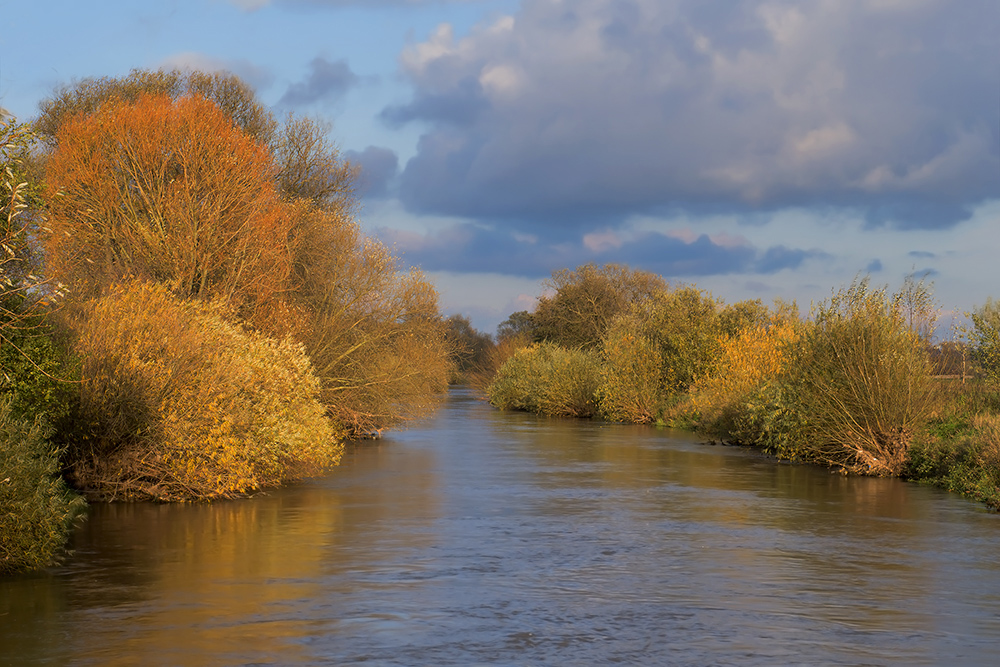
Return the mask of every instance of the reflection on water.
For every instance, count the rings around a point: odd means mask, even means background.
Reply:
[[[74,558],[50,572],[0,582],[0,660],[7,664],[145,665],[292,664],[462,665],[473,664],[990,664],[1000,639],[999,517],[954,496],[893,480],[850,478],[816,468],[784,464],[745,450],[700,444],[685,433],[499,413],[459,390],[434,419],[375,443],[356,447],[330,476],[244,501],[188,506],[98,505],[76,535]]]

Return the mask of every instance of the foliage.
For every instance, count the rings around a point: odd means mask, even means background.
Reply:
[[[78,429],[66,454],[72,480],[91,498],[116,499],[194,500],[236,496],[289,479],[315,474],[338,461],[343,449],[317,398],[321,387],[302,348],[288,339],[280,342],[245,330],[227,321],[221,306],[177,299],[163,287],[138,282],[115,286],[106,296],[80,305],[69,325],[75,332],[75,350],[83,361]]]
[[[664,395],[662,361],[656,342],[646,335],[634,333],[628,326],[612,326],[605,337],[602,350],[604,360],[598,394],[602,414],[609,420],[633,423],[648,423],[657,420]]]
[[[9,399],[9,408],[13,416],[31,421],[37,416],[44,416],[48,421],[58,425],[69,417],[78,398],[78,365],[70,356],[46,317],[40,314],[20,315],[17,326],[3,327],[3,320],[0,316],[0,328],[4,329],[5,342],[0,347],[0,395]]]
[[[934,484],[984,503],[994,509],[1000,509],[1000,416],[989,413],[976,413],[968,416],[967,420],[957,419],[938,420],[934,427],[915,441],[909,452],[909,457],[903,474],[911,480]]]
[[[455,314],[446,319],[447,336],[452,349],[454,367],[452,373],[452,383],[467,382],[474,376],[483,372],[489,364],[490,354],[494,346],[492,337],[475,329],[467,317]]]
[[[496,337],[498,341],[509,339],[518,338],[530,341],[535,339],[535,327],[533,315],[527,311],[516,311],[505,320],[498,325]]]
[[[364,237],[352,217],[355,204],[350,190],[354,172],[324,138],[325,127],[317,121],[289,119],[281,130],[270,134],[267,147],[235,125],[229,111],[200,96],[179,95],[175,88],[157,97],[141,93],[148,81],[140,77],[134,82],[138,92],[130,98],[110,96],[87,115],[61,120],[47,168],[54,201],[49,249],[53,270],[72,285],[78,296],[96,297],[122,278],[165,282],[181,299],[221,300],[243,320],[275,337],[291,336],[305,344],[321,382],[321,399],[337,422],[352,434],[367,434],[425,412],[446,388],[450,349],[438,310],[436,293],[419,272],[399,273],[396,260],[382,244]],[[247,105],[253,98],[233,94]]]
[[[966,333],[970,343],[972,361],[983,378],[996,387],[1000,388],[1000,303],[988,298],[985,303],[968,314],[973,326]]]
[[[215,104],[201,97],[184,97],[174,101],[164,95],[139,97],[133,104],[111,100],[92,114],[64,122],[57,136],[58,146],[46,165],[51,207],[47,253],[50,272],[82,295],[95,295],[122,277],[166,282],[179,297],[221,298],[244,310],[252,317],[255,307],[274,299],[286,283],[290,269],[286,245],[294,219],[282,204],[273,186],[270,154],[259,144],[234,126]]]
[[[775,426],[772,422],[779,417],[781,398],[776,387],[770,388],[765,386],[781,376],[785,369],[789,354],[799,337],[800,325],[798,321],[776,315],[768,325],[755,325],[721,341],[718,359],[711,373],[698,379],[691,388],[691,408],[698,416],[700,430],[718,437],[780,450],[787,454],[787,445],[772,441]]]
[[[487,393],[492,404],[503,410],[522,410],[552,416],[590,417],[597,413],[596,392],[600,378],[600,363],[595,353],[580,349],[566,349],[551,343],[540,343],[519,350],[501,366],[493,382],[488,388]]]
[[[237,77],[226,73],[182,72],[178,70],[164,70],[154,71],[134,69],[128,75],[119,78],[105,77],[84,79],[56,90],[53,96],[40,102],[40,114],[34,123],[34,129],[50,146],[54,146],[63,127],[69,121],[94,114],[105,102],[114,101],[127,106],[146,96],[164,96],[175,99],[185,96],[198,96],[209,100],[219,107],[235,126],[262,144],[269,145],[275,138],[278,124],[265,106],[256,100],[253,90]]]
[[[331,128],[328,123],[308,118],[297,118],[289,114],[270,145],[277,170],[276,185],[285,198],[306,200],[312,205],[328,211],[348,213],[355,209],[354,186],[359,170],[340,157],[339,149],[326,138]]]
[[[148,96],[165,96],[174,101],[184,97],[200,97],[212,102],[238,131],[265,147],[274,160],[274,185],[284,199],[304,199],[326,210],[354,210],[353,186],[358,170],[341,158],[338,148],[327,140],[329,125],[319,120],[296,117],[289,114],[280,125],[266,106],[258,101],[251,87],[232,74],[171,70],[154,71],[134,69],[127,76],[84,79],[59,89],[40,105],[41,113],[33,126],[51,149],[58,145],[58,136],[64,125],[74,119],[94,115],[106,102],[129,106]]]
[[[799,404],[797,408],[805,421],[804,437],[809,456],[817,461],[856,472],[877,475],[898,475],[902,470],[908,448],[916,429],[924,423],[934,404],[931,361],[919,330],[912,328],[899,294],[889,297],[885,288],[872,290],[866,279],[856,281],[819,306],[814,314],[815,325],[806,329],[790,365],[789,381]]]
[[[451,351],[446,328],[438,312],[436,291],[420,272],[397,273],[396,258],[378,241],[364,237],[355,222],[340,214],[313,208],[300,218],[294,263],[299,282],[289,293],[289,305],[298,315],[298,324],[290,332],[304,342],[322,383],[321,397],[335,419],[353,435],[365,435],[419,415],[435,404],[447,387]]]
[[[26,170],[26,164],[36,139],[27,126],[11,121],[0,124],[0,350],[14,344],[13,340],[22,328],[30,329],[33,325],[24,319],[30,319],[32,307],[41,291],[42,281],[37,275],[38,258],[31,240],[36,234],[37,217],[32,212],[38,201],[38,187]],[[6,368],[0,364],[0,373]]]
[[[535,340],[552,342],[567,347],[598,348],[605,333],[615,317],[633,305],[641,303],[666,289],[663,279],[651,273],[631,270],[626,266],[588,264],[573,270],[564,269],[554,272],[547,285],[555,294],[541,297],[531,318],[531,327]]]
[[[59,475],[59,452],[48,439],[51,429],[41,417],[31,421],[12,415],[10,398],[0,398],[0,574],[42,568],[54,562],[65,543],[74,519],[81,514],[85,506],[82,499],[68,490]]]

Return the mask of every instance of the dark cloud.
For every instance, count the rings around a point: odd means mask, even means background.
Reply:
[[[387,197],[390,193],[390,185],[398,173],[398,157],[394,151],[383,147],[369,146],[363,151],[346,151],[343,155],[348,161],[359,166],[361,170],[358,178],[356,194],[360,197],[373,199]]]
[[[346,61],[342,60],[334,62],[330,62],[320,56],[309,62],[309,72],[305,80],[291,85],[278,102],[277,106],[282,108],[306,106],[321,101],[329,101],[336,102],[351,88],[359,81],[358,77],[351,70]]]
[[[909,251],[908,256],[916,258],[928,259],[935,258],[936,254],[932,252],[926,251]]]
[[[634,214],[705,208],[766,211],[793,206],[821,206],[859,210],[871,225],[923,228],[945,227],[968,217],[971,205],[1000,196],[1000,52],[994,39],[999,10],[995,0],[903,2],[798,3],[763,0],[724,1],[524,0],[518,13],[457,39],[446,26],[404,52],[400,61],[415,90],[410,102],[384,109],[383,120],[397,124],[417,120],[430,126],[401,176],[400,194],[409,211],[506,222],[524,229],[535,224],[600,227]]]
[[[874,259],[867,265],[866,270],[867,273],[880,273],[883,269],[883,265],[880,259]]]
[[[445,271],[461,273],[493,273],[531,278],[545,277],[556,269],[576,266],[590,262],[624,264],[672,278],[686,278],[735,273],[772,274],[783,269],[798,268],[806,259],[826,256],[822,252],[800,250],[777,246],[761,250],[746,243],[719,243],[704,234],[689,240],[650,231],[624,240],[609,232],[606,239],[595,241],[587,236],[572,242],[551,242],[490,226],[464,223],[427,236],[383,228],[378,235],[398,250],[406,262],[428,271]]]

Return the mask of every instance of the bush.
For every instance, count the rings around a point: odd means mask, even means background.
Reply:
[[[11,411],[11,399],[0,397],[0,574],[42,568],[56,561],[74,520],[86,507],[82,499],[68,490],[59,475],[58,451],[48,439],[52,429],[40,417],[32,422],[15,417]]]
[[[971,358],[980,375],[995,387],[1000,387],[1000,304],[988,298],[986,303],[968,314],[973,326],[971,330],[967,332],[971,348]]]
[[[778,386],[767,387],[781,376],[787,363],[788,354],[798,340],[800,328],[796,320],[775,318],[769,326],[755,326],[721,342],[719,359],[711,374],[698,379],[692,387],[691,408],[697,416],[699,429],[716,437],[732,439],[743,444],[757,445],[787,453],[787,448],[772,440],[783,401]]]
[[[656,344],[645,336],[635,334],[629,326],[613,326],[605,337],[603,347],[604,361],[598,393],[601,411],[609,420],[633,423],[648,423],[657,420],[663,398],[662,360]]]
[[[503,364],[487,391],[491,403],[502,410],[520,410],[553,416],[591,417],[597,412],[596,392],[600,376],[600,366],[596,354],[582,350],[568,350],[551,343],[541,343],[519,350]]]
[[[227,322],[220,307],[178,300],[163,286],[134,283],[117,286],[105,297],[83,303],[70,325],[75,335],[75,351],[83,359],[79,427],[67,455],[72,479],[88,496],[103,499],[151,499],[167,501],[231,497],[296,478],[315,474],[338,462],[343,448],[318,399],[319,383],[302,347],[287,339],[279,342]]]
[[[966,423],[961,420],[949,420],[938,423],[935,432],[929,432],[915,442],[911,448],[904,473],[911,480],[934,484],[984,503],[994,509],[1000,509],[1000,416],[987,414],[976,414]]]
[[[890,299],[885,289],[870,290],[867,279],[853,283],[819,306],[815,313],[815,325],[806,328],[790,364],[788,377],[804,426],[805,446],[810,457],[825,464],[839,466],[849,471],[882,476],[900,474],[915,431],[924,424],[934,404],[932,366],[925,341],[911,322],[927,320],[926,315],[915,319],[907,313],[898,293]]]
[[[50,423],[58,425],[69,416],[78,399],[78,364],[72,360],[52,328],[48,318],[37,314],[18,314],[13,322],[0,313],[0,328],[4,339],[0,345],[0,395],[9,397],[12,416],[32,421],[37,416],[44,416]]]

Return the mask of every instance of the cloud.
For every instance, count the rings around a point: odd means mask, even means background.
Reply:
[[[375,146],[369,146],[363,151],[347,151],[342,155],[346,160],[359,166],[361,170],[358,180],[356,193],[359,197],[368,198],[384,198],[390,194],[390,184],[398,173],[398,158],[395,152],[389,149]]]
[[[1000,196],[1000,80],[1000,52],[995,45],[993,0],[910,2],[795,3],[772,0],[708,3],[697,0],[523,0],[519,11],[457,37],[447,24],[400,54],[401,69],[414,88],[410,101],[384,109],[382,119],[393,125],[419,121],[428,127],[401,176],[400,197],[411,212],[497,221],[527,229],[538,225],[599,228],[636,214],[702,210],[761,211],[816,205],[861,211],[871,226],[890,225],[902,228],[943,228],[968,217],[973,205]]]
[[[352,71],[345,60],[331,62],[322,57],[316,57],[309,64],[309,73],[304,81],[290,85],[276,105],[281,108],[306,106],[321,101],[339,101],[359,80],[358,76]]]
[[[883,265],[880,259],[873,259],[867,266],[865,270],[868,273],[880,273],[883,269]]]
[[[443,271],[459,273],[490,273],[531,278],[547,277],[555,269],[576,266],[590,262],[625,264],[662,275],[671,279],[688,279],[702,276],[739,273],[772,274],[782,270],[798,268],[805,260],[827,257],[822,251],[791,249],[779,245],[760,250],[744,240],[729,237],[713,238],[707,235],[668,234],[650,231],[623,234],[610,243],[594,243],[594,235],[587,235],[576,240],[547,241],[502,227],[469,223],[459,223],[437,232],[425,234],[384,228],[378,230],[379,237],[399,251],[406,262],[428,271]]]

